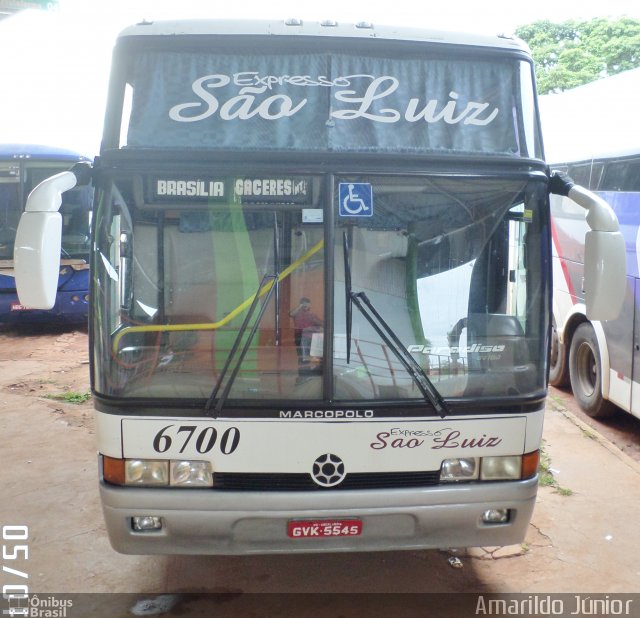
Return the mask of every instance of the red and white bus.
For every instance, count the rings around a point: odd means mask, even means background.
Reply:
[[[545,127],[549,129],[548,152],[553,168],[566,172],[577,182],[593,191],[611,206],[624,236],[626,258],[623,263],[626,276],[624,305],[618,316],[607,320],[596,319],[587,312],[584,300],[584,234],[587,228],[584,212],[570,200],[554,195],[551,201],[554,260],[553,329],[550,374],[550,383],[555,386],[571,386],[575,399],[588,415],[599,418],[610,416],[621,409],[640,417],[640,346],[637,307],[638,303],[640,216],[640,137],[628,120],[626,109],[640,104],[640,69],[634,69],[563,93],[542,98]]]

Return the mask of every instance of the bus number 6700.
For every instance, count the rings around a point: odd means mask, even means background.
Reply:
[[[189,444],[194,440],[196,451],[200,454],[209,453],[217,443],[218,435],[217,429],[211,426],[198,430],[198,426],[192,425],[182,425],[172,431],[175,425],[168,425],[160,430],[153,439],[153,449],[159,453],[165,453],[170,449],[175,441],[182,441],[179,453],[183,453]],[[240,439],[240,430],[236,427],[229,427],[221,434],[219,448],[222,453],[227,455],[231,454],[237,449]]]

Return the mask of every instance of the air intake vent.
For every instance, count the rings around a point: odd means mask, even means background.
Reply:
[[[304,473],[300,474],[231,473],[215,473],[213,487],[218,490],[247,491],[320,491],[327,490],[314,482],[309,474]],[[331,490],[351,490],[380,489],[435,486],[439,483],[440,471],[434,471],[379,473],[357,473],[347,474],[346,478],[338,485],[327,489]]]

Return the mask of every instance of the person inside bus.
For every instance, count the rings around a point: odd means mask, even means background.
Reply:
[[[322,331],[323,322],[311,309],[311,303],[310,299],[306,297],[302,297],[299,302],[298,306],[289,311],[289,316],[294,320],[294,340],[296,347],[298,358],[298,363],[300,366],[308,364],[310,360],[310,352],[311,342],[313,334]]]

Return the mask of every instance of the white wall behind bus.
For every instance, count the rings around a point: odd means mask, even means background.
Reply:
[[[546,159],[550,162],[580,161],[599,156],[636,154],[640,151],[640,67],[557,94],[540,96],[540,110]]]

